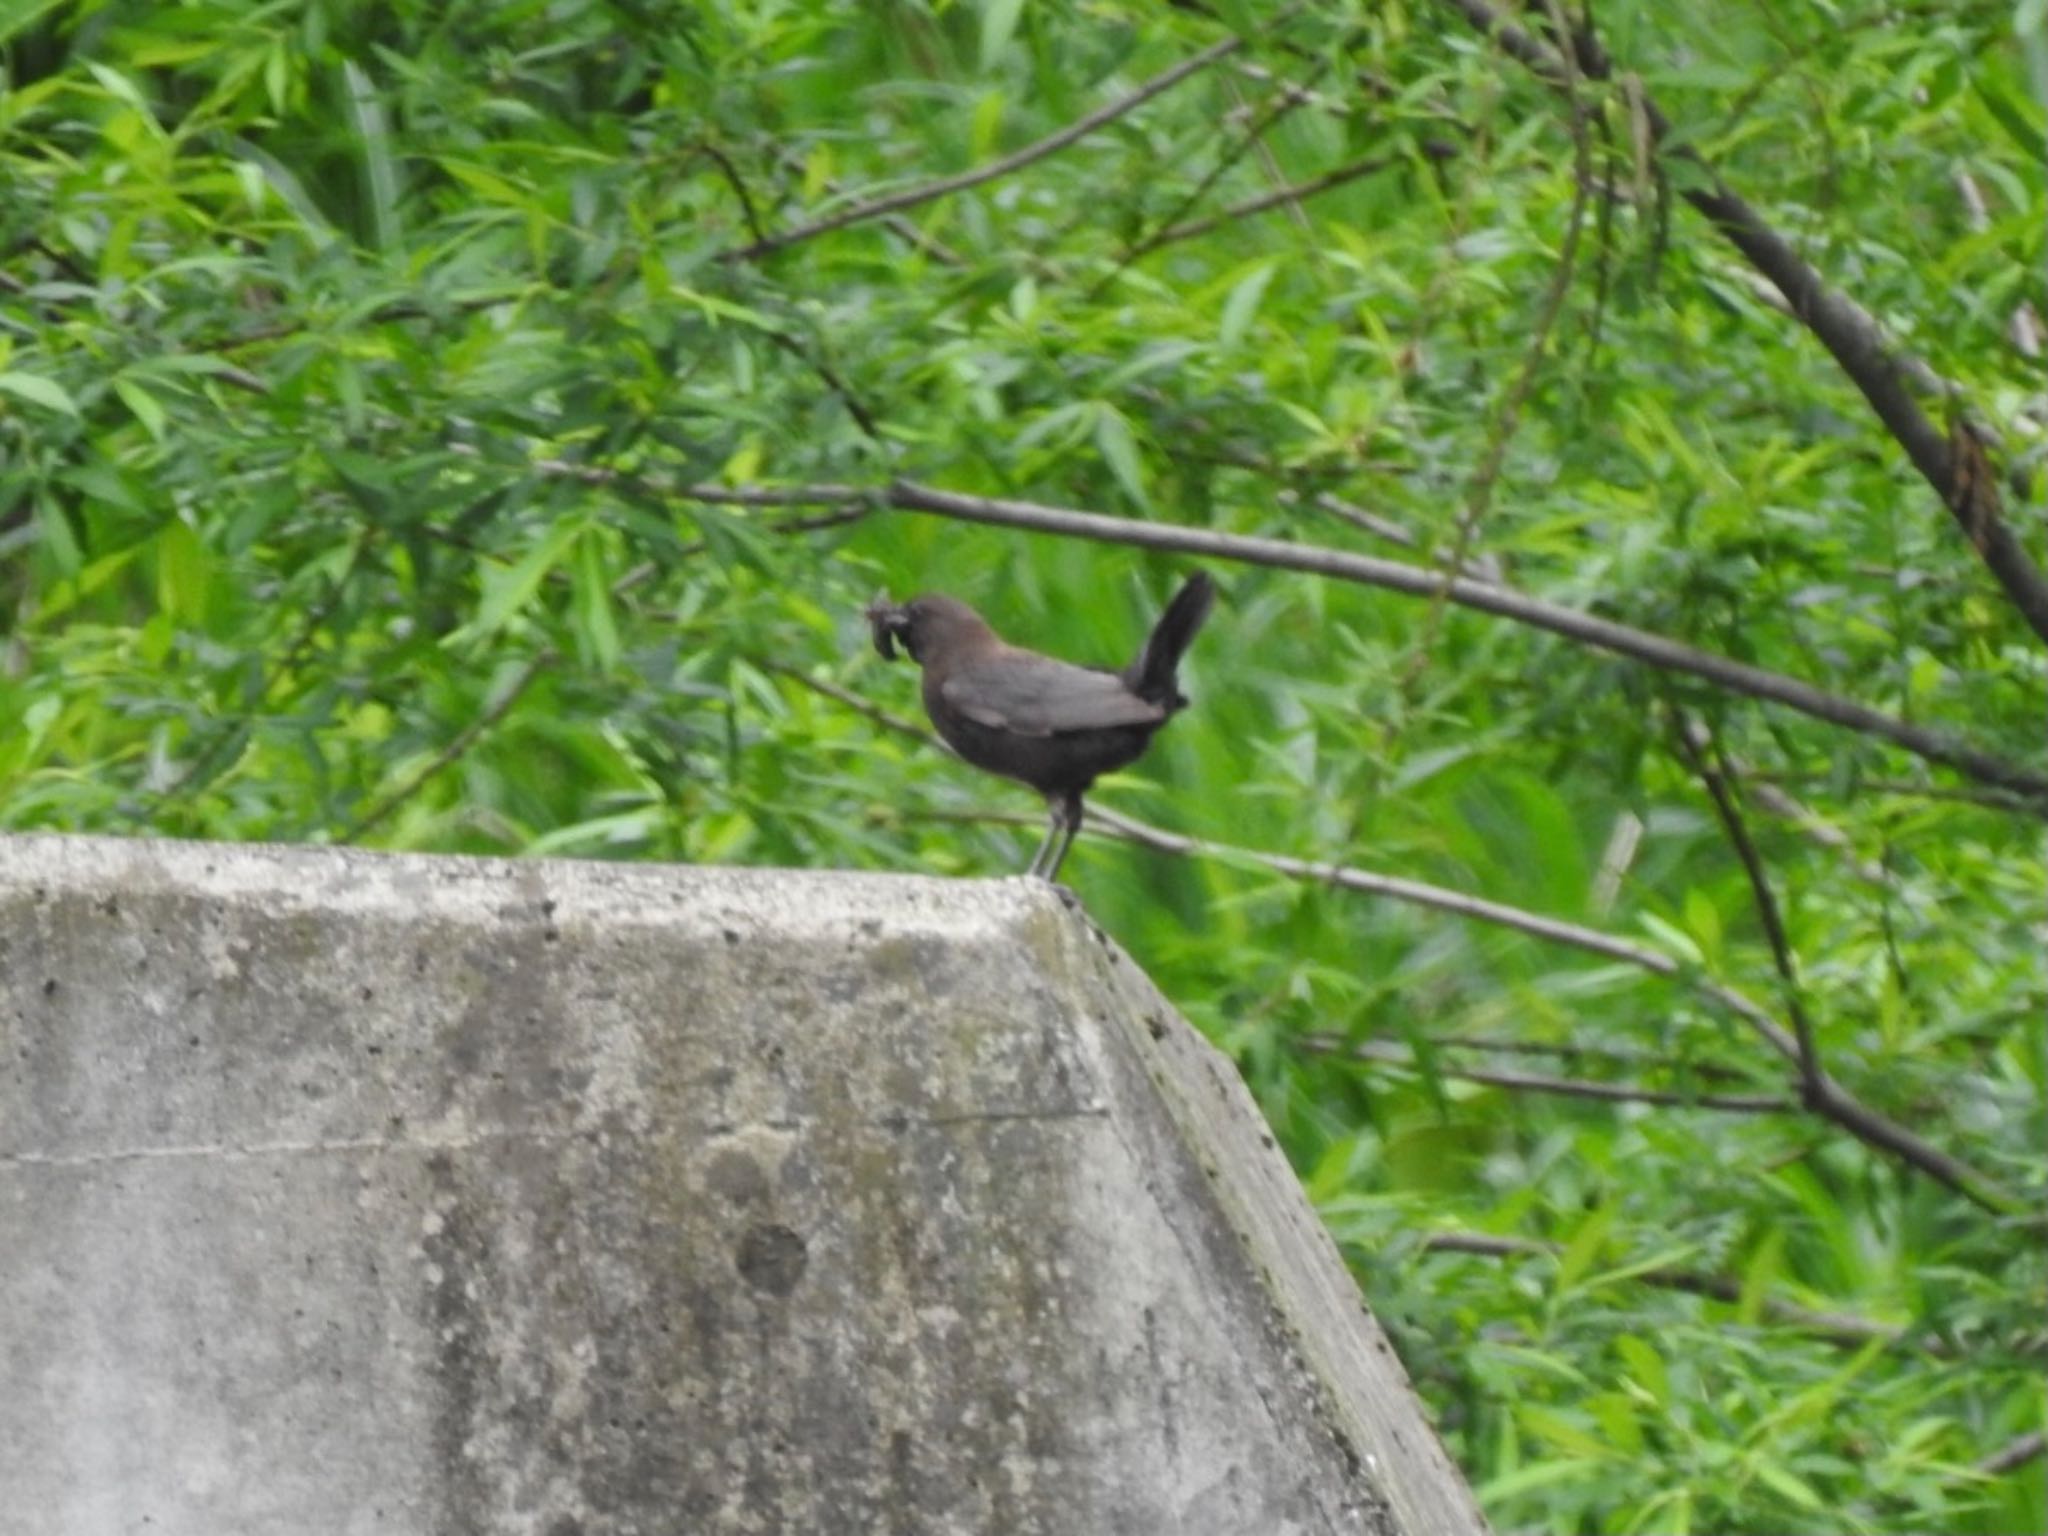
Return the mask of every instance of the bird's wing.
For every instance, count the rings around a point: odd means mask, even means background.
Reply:
[[[1166,718],[1166,709],[1135,696],[1117,675],[1080,667],[1038,655],[1014,651],[964,665],[945,678],[940,690],[947,704],[968,719],[981,725],[1029,736],[1048,736],[1083,730],[1154,724]]]

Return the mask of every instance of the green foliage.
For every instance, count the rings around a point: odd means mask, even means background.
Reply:
[[[1518,589],[1742,659],[2038,765],[2048,677],[2043,648],[1837,366],[1679,196],[1704,174],[1648,141],[1644,92],[1689,146],[1955,390],[1928,413],[1989,426],[2012,524],[2039,565],[2043,362],[2013,340],[2048,244],[2039,6],[1603,2],[1593,9],[1616,76],[1578,82],[1581,115],[1445,4],[838,3],[478,4],[101,0],[0,19],[0,826],[572,856],[1008,873],[1029,853],[1038,807],[804,685],[810,676],[914,714],[914,678],[868,650],[858,609],[875,588],[956,592],[1014,636],[1083,659],[1122,660],[1187,561],[887,508],[890,480],[1430,562],[1461,550]],[[1753,887],[1677,734],[1697,717],[1727,761],[1777,904],[1822,1061],[1843,1088],[2040,1211],[2048,1124],[2041,820],[1872,739],[1462,607],[1279,570],[1214,564],[1227,598],[1187,670],[1195,705],[1100,802],[1225,847],[1197,858],[1084,839],[1068,868],[1092,910],[1243,1069],[1496,1522],[1553,1531],[2022,1531],[2048,1522],[2043,1466],[1974,1467],[2044,1421],[2041,1228],[1968,1200],[1800,1105],[1793,1073],[1700,979],[1791,1017]],[[1675,976],[1271,867],[1243,849],[1369,868],[1603,931],[1679,962]],[[1060,149],[979,184],[777,245],[871,198],[991,166],[1233,35],[1246,45]],[[1532,1075],[1664,1091],[1685,1105],[1535,1092]],[[1576,121],[1598,182],[1568,269]],[[786,507],[683,491],[850,486]],[[1346,180],[1259,213],[1217,214],[1344,169]],[[1446,1234],[1515,1239],[1510,1255],[1443,1246]],[[1783,1099],[1775,1110],[1703,1108],[1705,1095]]]

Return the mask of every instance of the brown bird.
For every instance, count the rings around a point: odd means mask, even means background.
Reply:
[[[1046,797],[1050,818],[1049,832],[1026,872],[1054,880],[1082,820],[1082,797],[1097,777],[1137,760],[1161,725],[1188,702],[1177,689],[1177,667],[1212,606],[1215,584],[1198,572],[1174,595],[1134,660],[1120,672],[1077,666],[1008,644],[967,604],[940,594],[925,594],[897,607],[880,593],[866,610],[877,651],[893,661],[899,640],[923,669],[922,694],[927,713],[941,737],[971,764],[1030,785]]]

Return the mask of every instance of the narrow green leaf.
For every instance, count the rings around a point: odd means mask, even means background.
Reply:
[[[57,7],[61,0],[12,0],[9,4],[0,7],[0,44],[4,42],[33,25],[43,14]]]
[[[117,375],[111,380],[114,391],[145,428],[153,439],[160,443],[164,440],[167,421],[166,413],[160,402],[137,382],[123,375]]]
[[[80,416],[79,408],[67,390],[55,381],[39,375],[17,371],[0,372],[0,393],[10,394],[18,398],[76,418]]]
[[[1595,1462],[1584,1459],[1539,1461],[1530,1463],[1489,1481],[1475,1491],[1479,1500],[1491,1511],[1511,1497],[1562,1484],[1582,1481],[1600,1475],[1600,1468]]]
[[[199,622],[204,619],[208,606],[209,561],[197,533],[181,520],[174,519],[163,527],[157,538],[157,581],[159,605],[167,614],[182,622]]]
[[[1683,961],[1695,965],[1703,964],[1703,956],[1697,944],[1690,935],[1655,914],[1645,913],[1639,917],[1643,927]]]
[[[995,151],[1007,100],[1002,91],[992,89],[985,92],[977,103],[971,118],[968,147],[970,160],[977,162],[991,156]]]
[[[1811,1486],[1777,1462],[1767,1459],[1760,1459],[1754,1465],[1757,1477],[1791,1502],[1809,1510],[1818,1510],[1824,1507],[1824,1502]]]
[[[1219,331],[1219,338],[1224,347],[1234,347],[1239,343],[1255,316],[1268,286],[1276,270],[1275,264],[1269,262],[1256,267],[1235,285],[1226,300]]]
[[[343,60],[342,69],[349,120],[363,166],[376,248],[387,252],[396,248],[398,239],[397,214],[398,185],[383,104],[368,75],[352,60]]]
[[[97,62],[88,62],[87,69],[111,95],[135,108],[142,117],[155,124],[147,102],[134,82],[115,70]]]
[[[1151,504],[1146,489],[1143,465],[1128,424],[1122,414],[1107,404],[1098,404],[1094,421],[1094,438],[1098,449],[1126,494],[1143,509],[1150,510]]]
[[[491,635],[505,626],[531,600],[549,573],[557,566],[587,525],[580,520],[569,519],[559,522],[509,570],[485,566],[479,576],[484,593],[475,618],[447,637],[443,644],[453,646]]]
[[[43,546],[64,576],[75,576],[82,567],[83,554],[69,519],[54,497],[46,491],[36,497],[37,515]]]
[[[600,669],[609,670],[619,663],[621,646],[604,565],[601,533],[594,528],[586,530],[578,543],[575,570],[575,609],[578,637],[588,656]]]
[[[983,0],[981,11],[980,46],[980,68],[986,72],[1008,45],[1014,33],[1023,8],[1023,0]]]
[[[1608,1204],[1602,1206],[1581,1223],[1577,1231],[1559,1256],[1555,1286],[1560,1293],[1569,1291],[1597,1257],[1613,1225],[1615,1206]]]
[[[1743,1269],[1737,1312],[1741,1322],[1754,1325],[1762,1315],[1762,1305],[1769,1289],[1783,1268],[1783,1256],[1786,1240],[1786,1229],[1780,1225],[1767,1228]]]
[[[1661,1355],[1649,1342],[1633,1334],[1620,1334],[1614,1340],[1616,1350],[1633,1380],[1661,1405],[1670,1398],[1669,1378]]]
[[[1529,1431],[1557,1448],[1589,1461],[1604,1461],[1615,1454],[1614,1449],[1554,1410],[1526,1403],[1515,1408],[1517,1420]]]

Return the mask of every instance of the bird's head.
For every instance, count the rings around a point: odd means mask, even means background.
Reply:
[[[942,594],[923,594],[901,605],[891,604],[885,592],[878,593],[865,610],[877,651],[887,660],[895,660],[898,641],[921,666],[937,649],[951,645],[974,646],[995,641],[994,633],[970,606]]]

